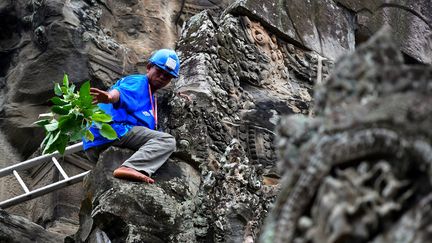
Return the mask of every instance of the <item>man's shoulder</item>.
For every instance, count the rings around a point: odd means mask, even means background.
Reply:
[[[143,80],[147,79],[147,76],[144,74],[132,74],[127,76],[126,76],[120,79],[120,81],[123,80],[141,80],[145,79]]]
[[[112,86],[112,89],[116,89],[120,91],[120,92],[125,91],[135,91],[144,92],[147,88],[148,84],[148,80],[146,75],[139,74],[135,74],[133,75],[129,75],[124,77],[116,82],[116,84]]]
[[[127,87],[131,86],[132,87],[136,87],[144,85],[148,82],[147,80],[147,76],[142,74],[132,74],[134,75],[129,75],[124,77],[117,81],[116,85],[113,87]]]

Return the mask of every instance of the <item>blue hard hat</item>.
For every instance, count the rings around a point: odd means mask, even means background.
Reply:
[[[170,49],[160,49],[153,54],[149,60],[149,62],[168,72],[176,78],[179,76],[180,62],[178,57],[175,51]]]

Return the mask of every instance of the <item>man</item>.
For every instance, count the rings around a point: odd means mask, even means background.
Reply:
[[[118,168],[113,173],[114,177],[128,180],[139,181],[143,181],[149,183],[154,183],[154,181],[150,176],[159,168],[163,165],[175,149],[176,145],[174,137],[166,133],[155,131],[157,124],[157,103],[154,94],[157,90],[165,86],[170,82],[172,78],[177,78],[179,73],[180,63],[177,55],[173,50],[165,49],[161,49],[154,53],[150,59],[146,67],[147,72],[146,75],[133,75],[127,76],[119,80],[109,91],[105,91],[95,88],[90,89],[94,103],[100,103],[99,105],[105,112],[113,117],[113,121],[111,125],[118,135],[118,139],[114,140],[109,140],[101,136],[98,129],[94,127],[90,128],[95,137],[93,141],[84,141],[84,149],[88,158],[93,162],[97,162],[100,153],[110,146],[129,148],[137,151]]]

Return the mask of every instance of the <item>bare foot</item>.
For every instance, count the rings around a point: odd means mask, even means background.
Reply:
[[[146,182],[152,184],[154,183],[154,180],[146,175],[134,169],[128,167],[122,166],[113,171],[113,176],[116,178],[134,181],[141,181]]]

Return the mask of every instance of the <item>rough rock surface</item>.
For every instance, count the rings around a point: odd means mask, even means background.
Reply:
[[[389,36],[383,33],[389,30],[384,30],[352,54],[343,57],[335,65],[334,71],[325,84],[317,88],[315,99],[316,118],[292,116],[282,120],[278,129],[279,154],[282,159],[279,168],[284,177],[281,192],[261,237],[262,242],[428,242],[431,238],[430,223],[432,219],[430,212],[431,195],[432,135],[429,128],[432,124],[431,107],[432,81],[432,70],[430,66],[403,64],[403,57]]]
[[[113,242],[193,242],[189,240],[194,237],[192,224],[193,219],[192,215],[196,207],[192,199],[196,196],[201,181],[200,176],[190,165],[180,161],[170,160],[161,168],[157,172],[154,177],[156,184],[149,184],[138,182],[131,182],[117,179],[112,176],[112,171],[116,168],[126,159],[132,155],[133,151],[116,148],[111,148],[102,153],[98,163],[84,182],[86,196],[82,203],[80,215],[80,228],[75,237],[75,242],[94,242],[95,237],[105,236]]]
[[[4,211],[0,209],[0,242],[15,243],[29,243],[38,242],[55,243],[62,242],[64,237],[62,235],[46,231],[43,227],[34,223],[23,217],[11,215]]]

